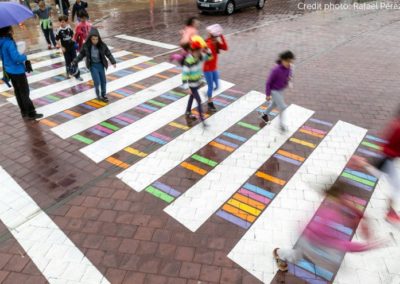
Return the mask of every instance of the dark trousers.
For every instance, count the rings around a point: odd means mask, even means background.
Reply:
[[[46,41],[48,44],[49,45],[53,44],[53,46],[56,46],[56,42],[53,30],[52,28],[48,29],[44,29],[42,26],[42,30],[45,37]]]
[[[90,68],[91,75],[93,80],[96,94],[97,97],[100,97],[100,95],[105,98],[106,94],[106,81],[105,68],[103,64],[101,63],[93,63],[91,67]],[[100,90],[100,86],[101,88],[101,93]]]
[[[30,92],[27,78],[25,74],[10,74],[8,73],[9,76],[13,85],[16,98],[18,104],[22,115],[27,116],[34,116],[36,113],[35,108],[32,102],[29,97]]]
[[[66,68],[67,74],[68,72],[72,62],[77,56],[76,50],[75,50],[74,46],[70,46],[72,47],[66,47],[65,49],[64,56]],[[74,76],[77,78],[81,77],[80,76],[80,72],[78,71],[77,75]]]
[[[189,99],[187,107],[186,112],[191,112],[193,101],[193,99],[195,99],[197,103],[197,107],[199,115],[201,120],[204,120],[203,113],[202,109],[201,100],[198,90],[200,88],[196,87],[197,88],[190,87],[191,93],[191,94],[189,97]]]

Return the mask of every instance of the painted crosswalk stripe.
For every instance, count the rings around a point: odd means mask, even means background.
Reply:
[[[75,95],[44,106],[36,109],[38,113],[42,113],[44,116],[44,118],[73,107],[95,98],[96,97],[95,93],[94,88],[88,90],[81,93]],[[167,70],[174,67],[174,65],[167,63],[161,63],[161,64],[142,70],[125,77],[120,78],[108,83],[107,88],[107,93],[109,93],[139,81],[143,80],[156,74]]]
[[[219,111],[208,119],[207,122],[210,125],[205,130],[201,124],[196,125],[186,132],[163,147],[154,152],[128,169],[120,173],[117,177],[127,184],[133,189],[137,191],[142,191],[149,185],[181,163],[185,159],[193,154],[219,135],[225,130],[242,118],[248,113],[260,105],[263,101],[263,96],[259,93],[253,91],[242,97],[225,108]],[[203,169],[194,166],[190,164],[186,164],[181,165],[196,172],[202,175],[206,173]],[[163,159],[163,163],[158,162]],[[225,115],[229,112],[229,116]],[[136,178],[140,175],[140,179]]]
[[[175,88],[181,84],[181,76],[179,75],[174,76],[174,77],[161,82],[139,92],[134,95],[126,97],[104,107],[88,113],[60,125],[52,129],[52,131],[64,139],[80,132],[99,123],[124,112],[139,105],[152,98],[154,98]]]
[[[197,230],[246,180],[252,174],[274,153],[314,112],[292,104],[287,110],[289,131],[282,135],[279,131],[279,120],[273,120],[270,125],[266,126],[251,138],[226,159],[211,171],[206,177],[202,179],[170,205],[163,210],[193,232]],[[218,184],[212,183],[217,177]]]
[[[54,49],[51,50],[47,50],[36,53],[28,54],[27,56],[28,60],[31,60],[42,57],[55,54],[61,51]],[[3,66],[1,60],[0,63],[0,67],[2,67]]]
[[[26,252],[33,262],[49,283],[109,283],[107,280],[63,232],[35,202],[14,180],[1,166],[0,169],[0,219],[7,227],[18,242]]]
[[[182,115],[185,109],[187,103],[187,99],[180,99],[157,111],[151,115],[147,116],[116,132],[92,144],[80,149],[80,151],[95,162],[98,163],[121,150],[155,131],[162,125],[166,124],[171,121]],[[221,85],[219,90],[215,94],[221,93],[233,86],[230,82],[221,81]],[[199,91],[204,92],[206,88],[206,86]]]
[[[333,184],[333,177],[337,177],[340,173],[366,133],[365,129],[339,121],[328,134],[300,168],[293,178],[289,181],[281,192],[263,213],[228,255],[228,257],[244,268],[264,283],[270,283],[274,276],[276,269],[271,258],[272,250],[276,247],[290,247],[294,245],[299,226],[311,218],[323,198],[318,189]],[[318,173],[317,183],[308,179],[310,173]],[[331,162],[327,163],[325,158],[328,154]],[[335,153],[330,155],[330,149],[335,149]],[[292,209],[294,205],[301,210]],[[307,200],[303,200],[306,195]],[[295,210],[295,215],[291,210]],[[300,190],[304,193],[299,194]]]
[[[31,100],[33,100],[44,97],[51,94],[56,93],[75,86],[82,84],[91,80],[91,76],[90,73],[80,75],[83,81],[79,81],[74,78],[69,79],[56,83],[43,87],[36,89],[30,92],[30,96]],[[147,61],[151,59],[150,57],[142,56],[135,58],[131,59],[117,63],[116,68],[109,68],[106,70],[106,74],[111,74],[119,71]],[[6,100],[17,106],[17,101],[15,97],[11,97]],[[123,57],[123,53],[116,53],[115,58]]]
[[[115,37],[126,40],[136,42],[154,46],[167,49],[175,49],[180,48],[177,46],[160,42],[156,41],[149,40],[142,38],[122,34],[120,35],[116,35]]]

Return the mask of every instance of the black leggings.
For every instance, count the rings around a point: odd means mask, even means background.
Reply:
[[[52,28],[46,29],[45,30],[42,26],[42,30],[45,37],[46,41],[48,44],[49,45],[53,44],[54,48],[56,46],[56,42],[53,30]]]
[[[193,99],[195,99],[197,103],[198,112],[201,120],[204,120],[202,109],[201,99],[198,90],[200,88],[196,87],[197,88],[190,87],[191,93],[191,94],[189,97],[189,99],[187,107],[186,112],[191,112],[193,101]]]
[[[68,74],[68,69],[71,65],[72,61],[76,58],[77,54],[75,48],[72,46],[68,46],[70,47],[65,48],[64,58],[65,60],[66,70]],[[74,76],[77,78],[81,77],[80,76],[80,73],[78,69],[78,73]]]
[[[14,88],[14,91],[16,98],[18,104],[22,115],[29,116],[34,116],[36,113],[35,108],[32,102],[29,97],[30,92],[27,78],[25,74],[12,74],[8,73]]]

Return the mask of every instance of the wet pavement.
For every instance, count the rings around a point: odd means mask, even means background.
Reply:
[[[302,11],[297,8],[298,1],[269,0],[262,12],[250,7],[228,17],[221,15],[200,15],[191,1],[96,1],[90,4],[89,13],[107,43],[114,47],[113,54],[120,52],[118,60],[122,67],[118,70],[108,69],[110,106],[83,95],[93,88],[89,78],[82,84],[72,82],[63,87],[64,73],[53,74],[64,62],[43,64],[32,77],[48,72],[53,75],[41,77],[31,84],[35,105],[48,114],[39,122],[22,121],[16,106],[9,102],[14,93],[8,90],[0,94],[1,125],[0,146],[1,185],[20,192],[17,200],[3,193],[0,214],[0,283],[193,283],[331,283],[400,283],[400,251],[395,244],[375,252],[345,256],[339,264],[310,268],[306,265],[293,267],[287,274],[277,274],[271,255],[272,247],[279,245],[294,246],[300,234],[290,226],[312,217],[323,201],[317,190],[347,178],[353,180],[345,188],[372,219],[376,232],[399,243],[400,233],[383,221],[387,183],[351,170],[347,162],[354,153],[370,158],[378,155],[377,138],[398,103],[398,54],[400,15],[397,10],[368,10]],[[185,18],[198,14],[203,27],[217,22],[224,27],[230,50],[220,55],[220,71],[224,84],[216,95],[218,113],[208,115],[209,129],[203,130],[198,122],[187,122],[182,116],[187,96],[179,86],[179,69],[165,64],[173,51],[157,46],[135,42],[115,37],[122,34],[175,45]],[[254,109],[263,108],[263,96],[249,91],[264,92],[265,79],[279,52],[290,48],[297,56],[293,89],[288,90],[286,100],[290,104],[289,133],[283,136],[275,131],[276,120],[270,126],[260,122]],[[27,40],[33,54],[45,49],[46,45],[34,20],[28,20],[24,31],[17,28],[16,38]],[[360,238],[357,226],[343,224],[355,239]],[[31,60],[38,64],[50,59],[57,60],[59,53]],[[4,182],[8,174],[15,182]],[[30,198],[22,199],[21,192],[26,192]],[[47,214],[50,221],[42,221]]]

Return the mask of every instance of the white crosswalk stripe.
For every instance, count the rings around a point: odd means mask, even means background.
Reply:
[[[299,236],[301,225],[308,223],[323,199],[320,189],[332,185],[362,140],[367,130],[344,122],[339,121],[310,156],[277,196],[227,256],[266,284],[271,282],[276,272],[276,268],[272,256],[273,249],[277,247],[293,247]],[[308,179],[309,173],[318,173],[318,182]],[[330,149],[336,149],[333,155]]]
[[[157,111],[151,115],[147,116],[112,134],[81,149],[80,151],[95,162],[98,163],[142,138],[158,129],[163,125],[177,118],[183,114],[187,103],[187,98],[181,98],[173,103]],[[216,95],[228,89],[234,85],[232,84],[221,80],[221,87],[216,91]],[[205,88],[200,91],[204,92]]]
[[[34,53],[27,55],[28,60],[31,60],[42,57],[55,54],[61,51],[54,49],[51,50],[47,50],[36,53]],[[4,66],[3,65],[1,61],[0,62],[0,67]]]
[[[107,280],[64,233],[35,202],[14,180],[1,166],[0,169],[0,219],[7,227],[18,242],[26,252],[33,262],[49,283],[109,283]]]
[[[36,109],[38,113],[42,113],[44,118],[73,107],[92,99],[96,98],[95,90],[93,88],[83,92],[67,98],[60,100],[56,102]],[[132,74],[115,80],[107,84],[107,93],[109,93],[124,87],[145,79],[159,73],[167,70],[175,66],[168,63],[161,63],[161,64],[154,66]]]
[[[142,38],[121,34],[123,35],[116,35],[115,37],[126,40],[140,43],[154,46],[167,49],[171,49],[170,50],[179,48],[178,46],[170,44],[162,43],[163,42],[154,41]]]

